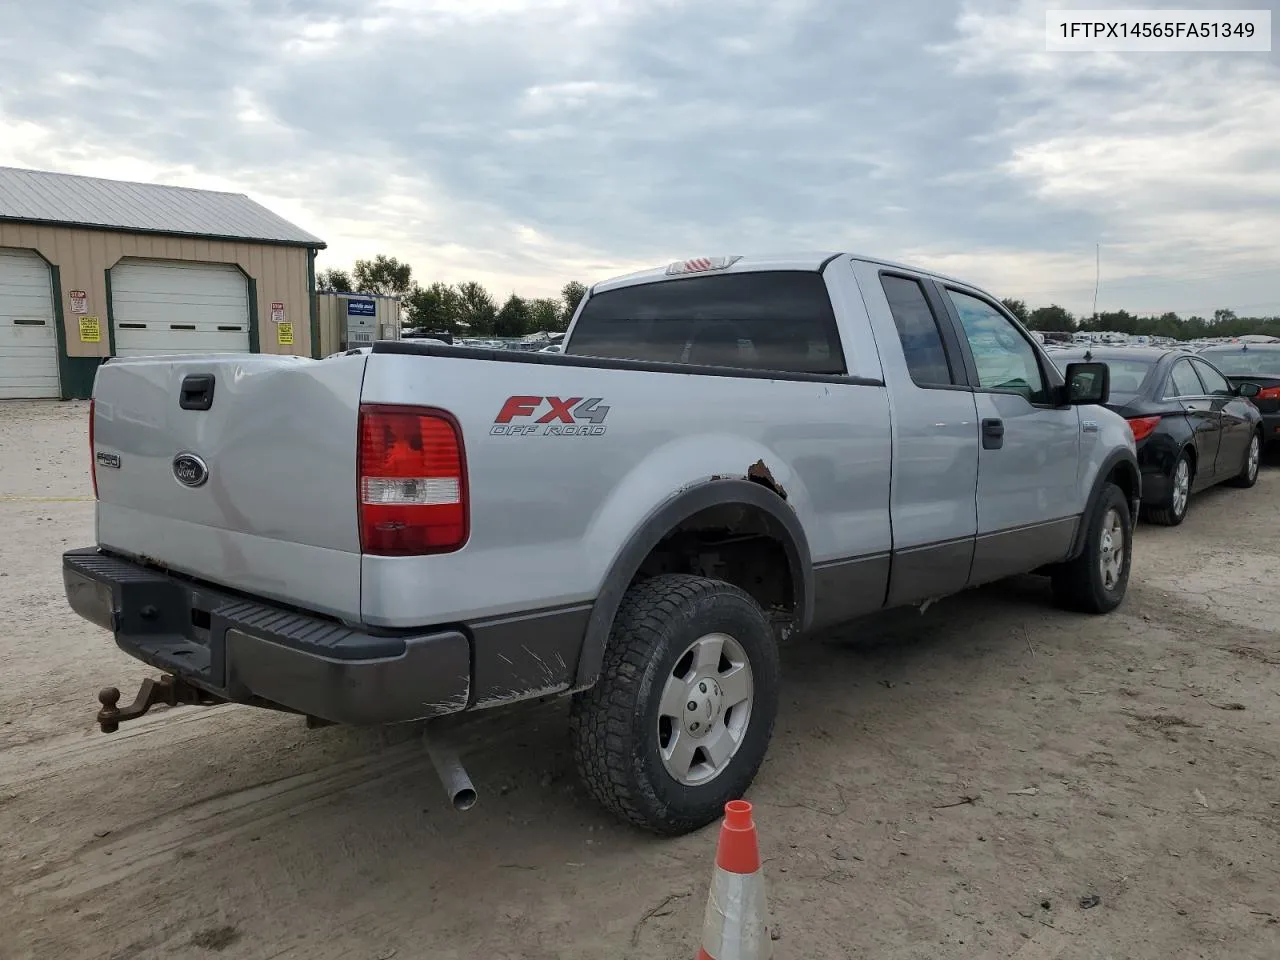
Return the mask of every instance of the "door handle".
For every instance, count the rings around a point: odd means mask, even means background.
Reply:
[[[1002,447],[1005,430],[1003,420],[996,418],[982,419],[982,445],[984,449],[998,449]]]

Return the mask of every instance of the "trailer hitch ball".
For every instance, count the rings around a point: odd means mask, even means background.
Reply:
[[[113,733],[118,731],[119,725],[119,713],[118,704],[121,694],[116,687],[105,687],[98,693],[98,700],[101,705],[97,719],[103,733]]]
[[[134,702],[122,708],[118,706],[121,695],[116,687],[103,688],[97,697],[101,706],[96,719],[103,733],[115,733],[122,722],[138,718],[147,713],[153,706],[164,705],[175,707],[179,705],[211,705],[223,702],[220,698],[204,691],[175,676],[166,674],[157,679],[149,678],[143,681]]]

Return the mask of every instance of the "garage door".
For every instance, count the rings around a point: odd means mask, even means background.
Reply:
[[[58,350],[52,289],[49,268],[40,257],[29,251],[0,248],[0,399],[43,398],[59,398]]]
[[[111,269],[111,291],[115,338],[115,355],[123,357],[168,354],[200,354],[250,351],[248,285],[244,275],[233,266],[176,261],[123,260]]]

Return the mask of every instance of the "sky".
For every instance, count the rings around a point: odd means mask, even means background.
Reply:
[[[1092,312],[1097,264],[1097,309],[1210,315],[1219,306],[1252,315],[1280,314],[1280,52],[1262,53],[1048,53],[1044,11],[1099,3],[916,0],[301,0],[43,0],[9,5],[0,34],[0,165],[243,192],[328,242],[318,265],[343,267],[381,252],[411,263],[418,282],[478,280],[498,296],[554,294],[567,280],[591,281],[692,256],[842,250],[920,264],[1036,305],[1056,302],[1079,314]],[[1278,0],[1196,0],[1196,8],[1276,7]]]

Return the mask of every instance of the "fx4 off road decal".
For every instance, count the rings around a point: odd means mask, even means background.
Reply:
[[[567,398],[517,395],[508,397],[495,418],[490,433],[495,436],[597,436],[605,434],[607,428],[604,422],[611,407],[602,403],[604,398],[571,397]]]

